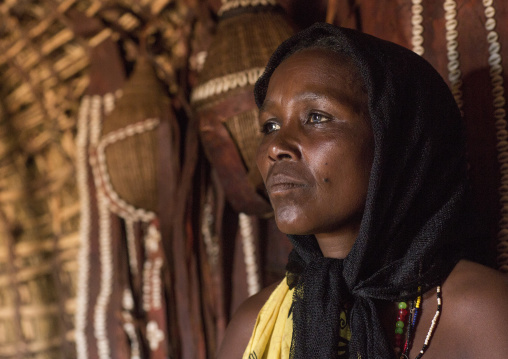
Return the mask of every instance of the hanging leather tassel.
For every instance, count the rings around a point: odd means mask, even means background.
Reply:
[[[113,218],[97,199],[102,189],[98,188],[90,165],[95,157],[95,148],[104,111],[110,110],[114,103],[114,93],[124,84],[125,78],[123,64],[116,44],[109,38],[105,39],[89,48],[90,65],[89,70],[89,83],[86,94],[82,99],[78,123],[77,146],[77,179],[79,184],[81,207],[80,230],[80,249],[78,260],[79,265],[76,316],[76,349],[78,358],[100,358],[99,347],[108,349],[109,356],[127,349],[128,344],[121,335],[117,335],[115,313],[102,311],[97,306],[97,300],[105,282],[104,253],[99,243],[109,241],[113,247],[118,245],[118,238],[113,235],[119,233],[119,221],[110,222],[106,229],[99,218]],[[77,35],[86,37],[93,36],[102,30],[100,23],[76,12],[72,18],[85,29],[74,29]],[[108,329],[115,328],[115,335],[107,335]],[[112,296],[116,295],[116,288],[111,288]],[[115,273],[109,273],[108,280]],[[98,330],[98,327],[104,327],[103,331]],[[110,296],[107,300],[115,301]],[[109,261],[108,265],[115,266]]]
[[[174,284],[174,305],[178,322],[178,327],[181,344],[181,352],[179,357],[183,359],[206,359],[206,353],[200,301],[201,293],[198,279],[195,239],[191,227],[192,218],[189,211],[194,172],[196,167],[198,151],[198,140],[196,120],[183,97],[179,95],[178,102],[183,108],[188,121],[185,133],[184,153],[182,155],[182,169],[178,184],[178,190],[169,202],[170,196],[165,188],[161,194],[159,212],[160,212],[161,230],[164,239],[167,233],[171,233],[171,241],[164,240],[165,252],[169,253],[168,262],[170,264],[171,278]],[[160,140],[159,145],[160,160],[162,161],[159,182],[162,190],[165,185],[170,169],[163,164],[171,160],[167,158],[168,148],[168,143]],[[169,132],[169,126],[162,122],[159,129],[160,139],[165,138]],[[175,207],[172,212],[167,210],[168,204]]]
[[[326,15],[326,22],[333,25],[336,17],[338,7],[337,0],[328,0],[327,10]]]
[[[174,240],[172,220],[175,214],[177,189],[180,181],[180,131],[167,91],[159,80],[144,45],[142,37],[140,54],[132,74],[123,88],[121,96],[114,109],[104,120],[102,135],[97,150],[102,181],[111,210],[128,221],[141,221],[146,232],[154,232],[153,238],[160,238],[161,251],[155,248],[154,251],[145,250],[143,268],[152,268],[152,273],[149,277],[132,274],[132,284],[143,283],[134,296],[137,297],[138,306],[142,302],[140,288],[151,288],[150,296],[158,295],[154,302],[163,304],[144,308],[146,321],[140,324],[139,329],[144,335],[144,345],[149,352],[149,358],[178,357],[182,346],[181,341],[185,336],[179,329],[182,325],[179,311],[181,303],[175,303],[175,280],[178,276],[174,271],[172,264],[173,251],[169,250],[166,243],[171,244]],[[163,262],[161,269],[153,272],[153,263]],[[161,287],[154,285],[153,280],[162,282]],[[164,181],[159,180],[164,175]]]

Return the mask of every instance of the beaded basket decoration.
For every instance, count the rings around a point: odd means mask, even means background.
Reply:
[[[143,55],[139,60],[133,73],[124,88],[111,113],[105,117],[102,129],[102,135],[97,150],[100,174],[108,190],[109,199],[121,216],[139,219],[144,216],[139,210],[147,211],[145,216],[157,210],[157,138],[156,129],[160,121],[161,115],[170,111],[170,102],[152,67]],[[172,156],[178,159],[178,152]]]
[[[217,172],[228,200],[236,211],[257,215],[267,215],[271,210],[270,205],[259,193],[263,186],[255,164],[254,157],[259,137],[258,133],[257,112],[253,96],[253,85],[261,74],[271,54],[281,42],[291,35],[293,31],[287,22],[283,12],[273,0],[246,0],[242,1],[224,1],[219,13],[221,16],[197,85],[192,92],[191,101],[200,119],[200,135],[208,158]]]
[[[130,346],[133,358],[137,349],[141,349],[140,356],[146,358],[145,343],[135,341],[140,337],[151,348],[161,344],[161,327],[150,321],[143,336],[129,324],[126,314],[132,303],[128,294],[124,296],[124,313],[105,304],[107,281],[98,276],[99,270],[119,288],[117,277],[106,276],[118,265],[119,252],[117,246],[108,251],[99,250],[96,198],[94,191],[78,191],[78,187],[91,188],[92,177],[76,178],[90,170],[88,146],[90,122],[86,112],[110,106],[115,96],[98,91],[89,96],[84,93],[90,90],[90,53],[109,40],[123,48],[123,60],[130,63],[138,56],[132,51],[147,20],[155,18],[159,44],[164,50],[156,53],[153,58],[172,92],[179,86],[174,74],[186,64],[192,22],[189,1],[151,0],[134,4],[121,0],[97,0],[41,1],[0,1],[0,183],[0,357],[44,359],[63,358],[116,358]],[[151,254],[146,262],[153,264],[146,276],[157,290],[161,263]],[[119,187],[112,174],[111,179],[121,197],[137,205],[150,206],[150,197],[142,204]],[[104,143],[105,164],[114,160],[114,143]],[[106,123],[109,139],[113,138],[119,124]],[[102,216],[113,220],[110,227],[107,222],[102,228],[120,228],[118,217]],[[157,233],[147,229],[147,246],[156,241]],[[105,328],[99,320],[106,310],[112,319]],[[129,337],[122,342],[116,341],[110,345],[111,352],[107,352],[103,341]],[[125,320],[125,331],[111,330],[109,323],[118,323],[120,328]],[[135,224],[136,232],[129,231],[129,237],[140,237],[139,225]],[[99,284],[103,290],[100,294],[86,283]],[[81,123],[86,132],[77,128],[80,116],[84,119]],[[81,273],[89,274],[89,282],[82,280]],[[150,298],[162,297],[152,290]],[[87,295],[98,299],[85,302]],[[80,99],[83,116],[78,115]],[[88,263],[87,271],[83,270],[82,263]],[[114,297],[125,293],[116,293],[111,286]],[[140,293],[134,293],[136,303]],[[89,329],[98,323],[97,330]],[[113,259],[107,263],[108,255]]]

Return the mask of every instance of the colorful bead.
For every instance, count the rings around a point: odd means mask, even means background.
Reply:
[[[397,355],[401,353],[401,348],[400,348],[403,340],[403,336],[405,323],[408,311],[407,310],[407,303],[405,302],[399,302],[398,305],[398,313],[395,330],[395,352]]]
[[[419,312],[418,308],[416,308],[415,307],[414,312],[412,320],[412,326],[415,327]]]
[[[417,299],[416,302],[416,308],[419,309],[421,304],[421,298],[422,300],[421,293],[421,287],[418,287],[418,291],[420,294]]]
[[[407,316],[408,312],[407,309],[400,309],[398,313],[398,318],[402,318],[398,320],[403,320],[404,322],[404,320]]]
[[[400,347],[402,343],[403,337],[403,335],[401,334],[395,334],[395,347]]]
[[[436,327],[441,313],[442,307],[441,286],[437,286],[436,290],[437,300],[437,309],[435,314],[432,320],[431,325],[428,332],[424,342],[424,344],[420,352],[415,359],[419,359],[423,356],[427,349],[429,345],[430,340],[434,332],[435,328]]]

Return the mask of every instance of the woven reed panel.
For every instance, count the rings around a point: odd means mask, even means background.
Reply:
[[[139,35],[142,30],[153,33],[151,48],[152,58],[157,65],[158,75],[167,83],[171,94],[178,91],[178,71],[187,65],[192,19],[191,7],[197,5],[192,1],[160,0],[131,2],[127,1],[72,0],[10,1],[0,2],[0,358],[75,358],[74,317],[76,309],[76,294],[78,265],[80,205],[76,181],[76,124],[79,102],[89,85],[88,69],[89,63],[88,52],[105,39],[113,39],[122,47],[125,61],[129,64],[134,62]]]
[[[43,3],[15,2],[4,2],[0,7],[1,20],[0,65],[1,84],[0,97],[4,106],[0,126],[2,148],[0,156],[0,227],[0,279],[0,357],[31,358],[75,358],[73,343],[73,318],[74,314],[78,245],[79,206],[74,175],[74,141],[76,102],[87,84],[84,74],[87,64],[84,48],[76,43],[74,35],[58,15],[59,10]]]

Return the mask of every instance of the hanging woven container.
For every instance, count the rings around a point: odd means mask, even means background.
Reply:
[[[253,95],[253,86],[262,73],[271,54],[281,42],[290,36],[293,32],[286,19],[284,13],[274,0],[245,0],[241,1],[224,1],[219,13],[220,17],[215,37],[211,44],[198,84],[192,92],[191,101],[199,116],[201,139],[207,156],[216,171],[230,203],[236,211],[265,217],[271,213],[271,207],[263,193],[264,187],[255,163],[255,154],[260,136],[256,107]]]
[[[178,131],[174,117],[171,112],[170,100],[156,75],[153,67],[145,55],[141,55],[131,76],[122,91],[122,95],[117,101],[114,109],[104,120],[101,139],[97,148],[97,155],[102,181],[113,210],[123,217],[145,220],[149,217],[148,213],[156,212],[158,208],[157,157],[158,150],[157,135],[157,128],[162,120],[172,119],[173,133]],[[174,157],[178,159],[178,153],[173,153]],[[173,148],[179,148],[177,143]]]

